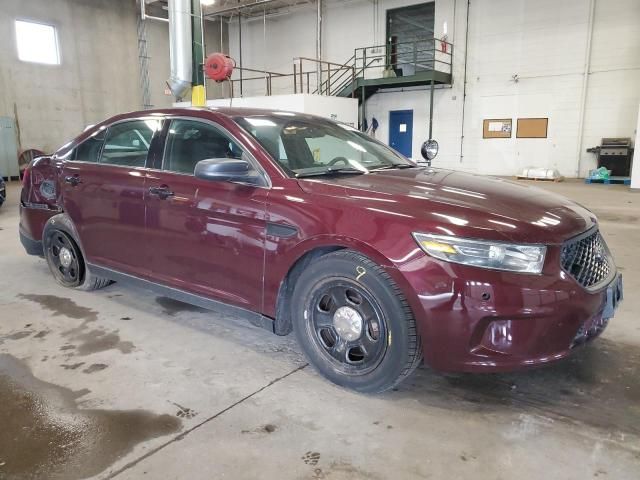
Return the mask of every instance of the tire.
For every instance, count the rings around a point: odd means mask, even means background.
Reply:
[[[89,271],[78,243],[71,232],[74,230],[70,221],[63,215],[56,215],[47,222],[43,231],[43,250],[45,259],[54,278],[61,286],[87,291],[91,291],[106,287],[112,281],[94,275]]]
[[[307,267],[296,281],[291,303],[292,323],[297,339],[310,363],[323,375],[336,384],[363,393],[378,393],[393,388],[413,372],[422,360],[421,346],[414,316],[402,292],[385,270],[365,256],[350,250],[340,250],[323,256]]]

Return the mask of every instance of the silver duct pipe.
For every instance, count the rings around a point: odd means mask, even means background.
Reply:
[[[170,77],[167,82],[169,88],[176,99],[180,99],[184,97],[188,94],[192,84],[192,45],[191,0],[169,0],[168,4],[169,24],[170,56]]]

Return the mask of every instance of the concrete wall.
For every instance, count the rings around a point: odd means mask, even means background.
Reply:
[[[22,148],[37,148],[50,152],[83,130],[86,125],[98,122],[114,114],[142,108],[137,42],[137,8],[135,0],[1,0],[0,5],[0,31],[4,34],[3,45],[0,49],[0,115],[13,117],[16,110],[19,123]],[[56,25],[61,55],[61,65],[52,66],[21,62],[17,57],[14,24],[15,19],[31,20]],[[173,98],[164,94],[165,82],[169,75],[168,24],[148,21],[149,65],[151,84],[151,103],[157,107],[170,106]],[[217,51],[220,45],[220,25],[206,21],[205,28],[207,51]],[[210,86],[210,99],[219,94],[219,87]]]
[[[466,102],[463,102],[467,1],[436,0],[435,36],[441,36],[446,21],[449,41],[454,43],[453,87],[436,91],[434,135],[442,147],[435,165],[482,173],[512,175],[529,165],[556,168],[565,176],[585,175],[595,164],[594,156],[585,152],[586,148],[598,144],[602,136],[634,137],[640,88],[640,3],[636,0],[596,0],[593,21],[591,64],[587,77],[583,117],[581,122],[586,47],[589,34],[590,0],[537,0],[472,0],[469,15]],[[296,56],[315,56],[315,12],[311,6],[289,15],[267,19],[265,40],[263,21],[243,22],[243,61],[245,66],[287,72],[292,71],[292,58]],[[384,43],[386,9],[422,2],[401,0],[379,0],[377,13],[375,3],[367,0],[336,1],[325,0],[323,39],[324,59],[339,62],[346,61],[357,47]],[[380,123],[377,137],[387,142],[389,110],[414,109],[413,157],[418,158],[420,145],[428,136],[428,93],[424,88],[375,94],[367,103],[367,118],[375,116]],[[482,119],[487,118],[513,118],[515,124],[517,117],[549,117],[548,139],[516,139],[514,134],[512,139],[482,139]],[[231,54],[238,59],[238,25],[232,24],[230,30]],[[292,81],[278,89],[279,93],[290,93]],[[262,89],[246,85],[246,94],[256,94]],[[463,103],[464,109],[464,142],[461,150]]]
[[[81,132],[84,127],[114,113],[140,107],[140,95],[138,85],[138,70],[135,4],[128,0],[55,0],[41,1],[3,0],[0,4],[0,31],[4,33],[3,46],[0,50],[0,115],[14,116],[14,107],[17,112],[22,147],[39,148],[50,152],[71,136]],[[56,25],[62,64],[52,66],[18,61],[14,24],[16,18]]]

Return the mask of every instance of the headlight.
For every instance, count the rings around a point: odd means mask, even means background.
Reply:
[[[543,267],[546,250],[546,246],[534,245],[521,245],[487,241],[474,240],[445,236],[418,233],[414,233],[413,236],[421,248],[428,254],[439,259],[451,262],[491,269],[525,273],[541,273]]]

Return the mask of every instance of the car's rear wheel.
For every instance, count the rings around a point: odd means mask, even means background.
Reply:
[[[86,266],[82,252],[77,243],[69,233],[64,229],[56,227],[57,223],[65,223],[54,217],[47,224],[43,232],[43,244],[45,257],[51,272],[58,283],[66,287],[84,290],[96,290],[111,284],[110,280],[93,275]]]
[[[325,376],[338,385],[366,393],[380,392],[394,387],[414,370],[422,358],[419,340],[413,315],[405,297],[390,276],[379,266],[366,257],[350,250],[341,250],[321,257],[305,269],[297,280],[291,305],[294,331],[309,361]]]

